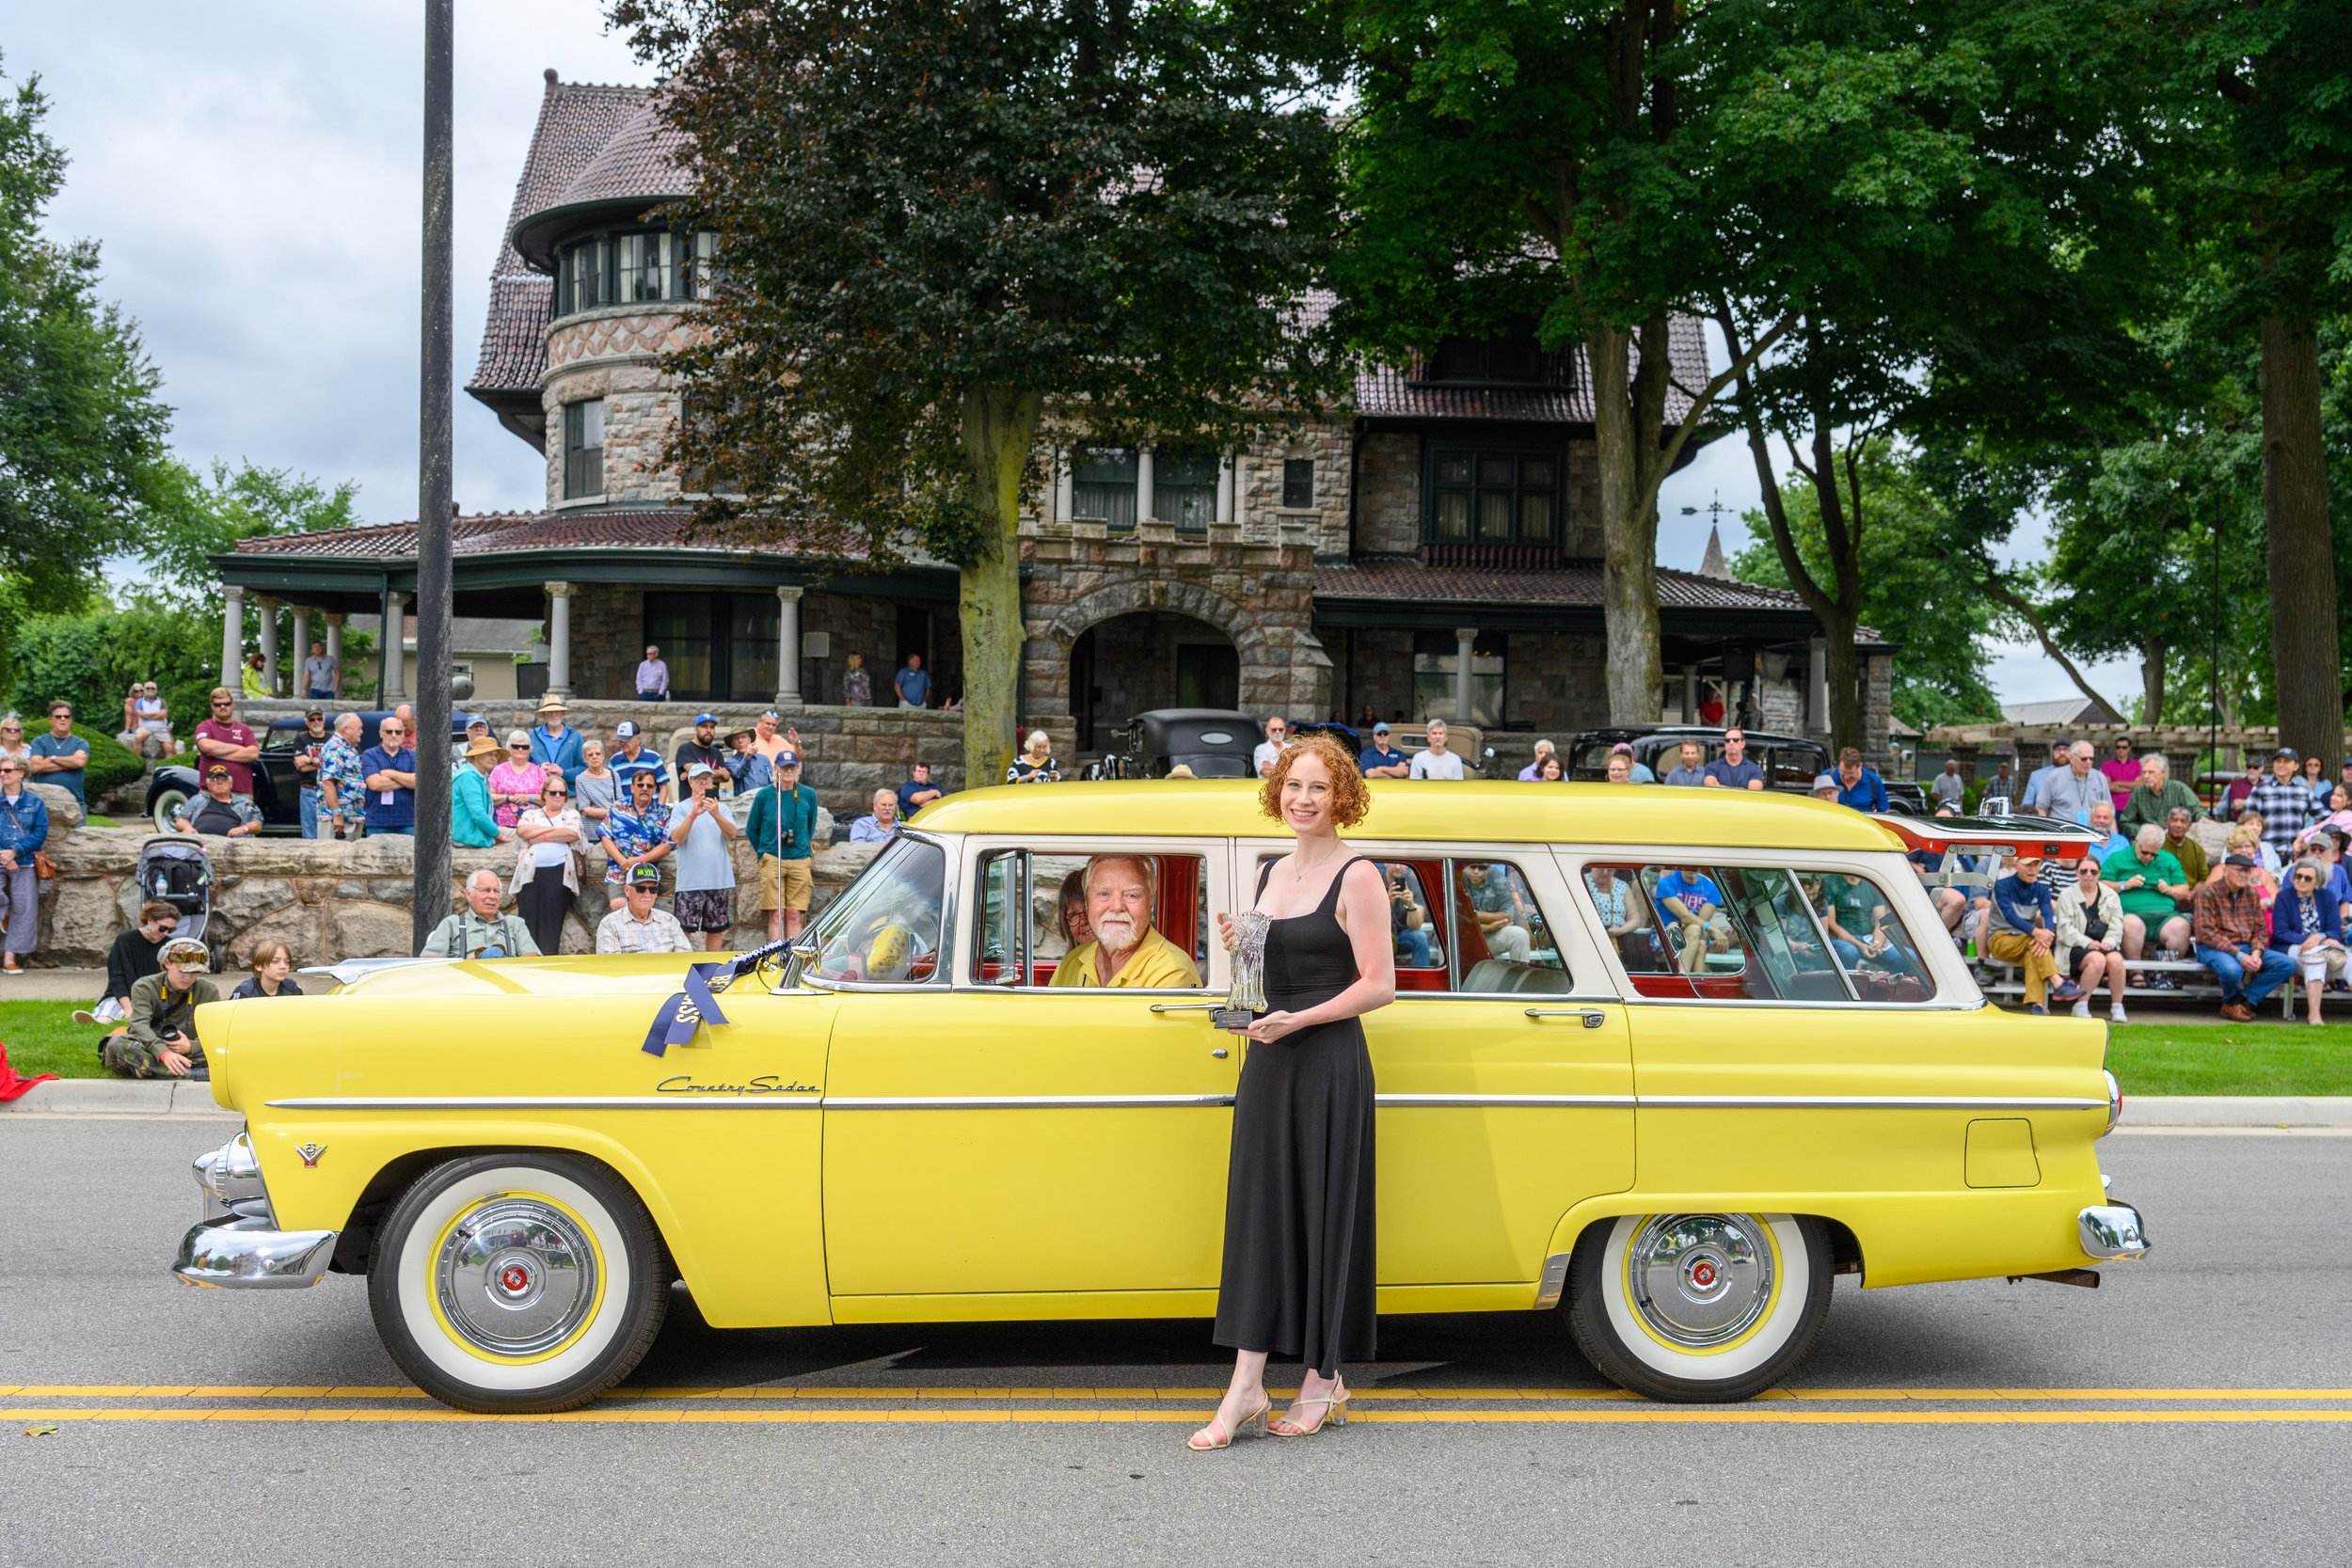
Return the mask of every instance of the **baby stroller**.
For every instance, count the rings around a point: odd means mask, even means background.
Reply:
[[[214,947],[206,938],[214,879],[207,854],[200,842],[191,836],[157,835],[143,843],[135,869],[140,902],[161,901],[180,912],[170,936],[205,942],[209,951]],[[217,973],[222,956],[214,949],[211,967]]]

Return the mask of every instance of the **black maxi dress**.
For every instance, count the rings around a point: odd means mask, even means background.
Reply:
[[[1213,1342],[1226,1348],[1299,1357],[1323,1376],[1334,1376],[1341,1362],[1372,1360],[1375,1351],[1375,1086],[1361,1020],[1352,1018],[1297,1031],[1272,1044],[1250,1042],[1238,1082],[1232,1127],[1222,1270]],[[1355,858],[1341,867],[1320,905],[1307,914],[1271,921],[1265,949],[1265,990],[1269,1010],[1299,1010],[1321,1004],[1347,989],[1359,978],[1351,944],[1335,913],[1341,885]],[[1270,862],[1258,881],[1261,896],[1272,865]]]

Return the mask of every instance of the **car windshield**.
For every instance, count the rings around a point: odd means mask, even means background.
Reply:
[[[896,837],[818,918],[813,931],[814,951],[799,972],[799,977],[830,983],[922,983],[935,974],[941,934],[946,857],[939,846],[909,832]]]

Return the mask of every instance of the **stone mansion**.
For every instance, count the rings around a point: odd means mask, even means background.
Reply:
[[[1039,454],[1053,473],[1019,539],[1027,628],[1019,711],[1052,730],[1064,755],[1096,751],[1135,712],[1178,705],[1419,721],[1433,716],[1556,736],[1606,722],[1599,527],[1590,396],[1579,354],[1546,355],[1525,337],[1440,342],[1411,363],[1360,374],[1349,406],[1285,439],[1229,452],[1074,446]],[[497,259],[471,397],[546,460],[544,510],[458,516],[454,526],[455,614],[542,623],[549,688],[579,699],[624,699],[644,644],[661,645],[678,699],[732,707],[838,704],[846,656],[862,654],[880,695],[907,654],[924,654],[945,696],[961,689],[955,574],[944,564],[882,573],[797,553],[789,542],[734,549],[687,540],[686,487],[657,458],[680,403],[660,356],[691,334],[708,238],[665,227],[660,212],[691,180],[645,87],[561,83],[551,70]],[[1694,716],[1704,682],[1721,682],[1761,728],[1820,731],[1820,625],[1792,594],[1731,580],[1712,548],[1705,571],[1659,570],[1666,721]],[[235,617],[246,594],[326,615],[398,614],[415,591],[415,527],[405,524],[249,540],[215,560]],[[1887,749],[1891,644],[1862,643],[1868,749]],[[1705,380],[1707,348],[1696,322],[1681,322],[1672,341],[1680,380]],[[401,683],[397,659],[386,669],[387,699]]]

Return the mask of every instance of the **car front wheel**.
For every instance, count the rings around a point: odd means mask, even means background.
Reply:
[[[667,1308],[669,1278],[659,1234],[635,1194],[605,1166],[558,1152],[520,1151],[465,1157],[437,1166],[412,1184],[389,1212],[378,1236],[369,1280],[370,1304],[379,1333],[395,1360],[424,1392],[459,1409],[487,1413],[548,1413],[586,1404],[628,1375],[652,1344]]]
[[[1807,1356],[1828,1311],[1832,1282],[1830,1250],[1820,1220],[1784,1214],[1678,1213],[1624,1216],[1591,1227],[1579,1241],[1570,1267],[1565,1310],[1576,1343],[1602,1374],[1631,1392],[1674,1402],[1728,1402],[1749,1399],[1779,1382]]]

